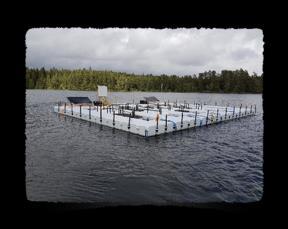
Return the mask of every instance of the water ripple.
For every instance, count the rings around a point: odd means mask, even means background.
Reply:
[[[52,112],[52,106],[59,100],[63,101],[66,96],[88,96],[95,100],[95,92],[56,91],[28,90],[26,104],[26,186],[28,198],[32,200],[48,201],[112,203],[129,204],[174,204],[215,201],[238,202],[247,202],[261,199],[263,190],[263,122],[262,115],[255,116],[196,129],[187,130],[146,139],[142,137],[75,119],[58,115]],[[236,95],[188,93],[153,93],[158,98],[171,101],[204,102],[228,104],[253,103],[257,104],[257,109],[261,112],[262,99],[260,95]],[[111,99],[118,102],[137,100],[152,93],[143,93],[110,93]]]

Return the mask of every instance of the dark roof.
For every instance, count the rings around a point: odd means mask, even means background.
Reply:
[[[149,102],[158,102],[159,101],[156,97],[152,96],[150,97],[144,97],[145,100]]]
[[[67,97],[67,98],[69,101],[70,102],[74,104],[88,103],[92,103],[92,101],[87,97]]]

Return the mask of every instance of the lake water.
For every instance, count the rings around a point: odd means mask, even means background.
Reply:
[[[208,202],[248,202],[261,200],[263,190],[263,138],[262,95],[246,94],[175,93],[113,92],[108,95],[112,102],[137,102],[145,96],[155,96],[163,101],[194,102],[205,102],[210,104],[225,105],[256,104],[258,114],[254,116],[200,128],[181,131],[149,138],[143,137],[69,117],[60,116],[52,111],[52,107],[59,101],[65,101],[67,96],[87,96],[92,100],[96,99],[95,92],[43,90],[26,90],[26,190],[28,200],[37,201],[70,202],[84,202],[104,204],[165,204],[184,204]]]

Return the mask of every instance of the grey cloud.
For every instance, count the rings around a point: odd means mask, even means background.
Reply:
[[[253,50],[246,48],[244,48],[239,50],[233,51],[231,53],[231,57],[235,60],[240,60],[248,58],[257,58],[257,53]]]
[[[152,29],[121,29],[117,28],[99,29],[83,29],[79,28],[67,29],[57,29],[47,28],[45,29],[32,29],[27,32],[26,37],[26,44],[27,48],[26,59],[26,65],[29,67],[42,67],[49,68],[53,67],[73,69],[80,68],[87,68],[91,67],[95,69],[104,70],[122,71],[149,74],[162,74],[191,75],[208,70],[237,69],[241,68],[246,69],[250,72],[262,73],[263,32],[258,29],[171,29],[164,29],[160,30]]]

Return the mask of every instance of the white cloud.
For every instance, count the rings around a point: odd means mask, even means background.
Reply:
[[[186,29],[182,28],[176,29],[128,29],[110,28],[106,29],[56,28],[30,29],[26,35],[26,44],[27,48],[26,59],[26,63],[27,67],[64,68],[72,69],[83,68],[91,68],[99,70],[108,70],[150,74],[162,74],[191,75],[210,70],[220,71],[224,69],[247,69],[249,73],[255,72],[259,74],[262,74],[263,50],[263,34],[261,30],[257,29]]]

